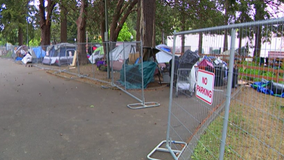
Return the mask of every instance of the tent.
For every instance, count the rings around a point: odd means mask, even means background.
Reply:
[[[42,48],[41,46],[37,47],[32,48],[32,49],[34,53],[33,58],[43,58],[44,57],[46,53]]]
[[[46,55],[44,57],[42,61],[43,64],[49,64],[47,65],[55,64],[61,66],[59,65],[66,64],[70,64],[73,60],[74,53],[76,49],[76,45],[68,43],[58,43],[60,44],[52,45],[47,47]]]
[[[97,63],[95,62],[102,58],[104,57],[104,51],[103,46],[101,46],[95,49],[95,50],[89,58],[89,61],[93,64]]]
[[[41,62],[43,58],[46,54],[46,51],[43,50],[41,46],[39,46],[37,47],[31,48],[28,50],[32,56],[32,61],[33,63],[37,62]]]
[[[214,72],[214,66],[211,62],[206,59],[203,59],[202,61],[198,63],[198,68],[206,70],[213,72]]]
[[[163,44],[159,44],[161,45],[157,45],[156,48],[157,49],[160,51],[156,54],[156,59],[158,63],[168,63],[172,58],[171,48]]]
[[[113,61],[124,61],[124,60],[129,58],[129,54],[131,53],[135,53],[136,49],[136,43],[125,43],[123,44],[122,44],[118,46],[111,51],[110,51],[109,55],[110,53],[110,60]]]

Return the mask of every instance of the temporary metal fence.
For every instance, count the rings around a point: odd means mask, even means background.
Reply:
[[[141,41],[138,42],[124,42],[119,46],[111,50],[109,55],[110,67],[110,71],[112,79],[112,86],[115,86],[129,95],[139,101],[139,103],[130,104],[126,105],[131,109],[138,109],[154,107],[161,105],[157,102],[145,102],[145,95],[144,90],[150,82],[155,81],[154,76],[156,69],[158,66],[154,59],[154,54],[152,48],[147,48],[143,47],[143,45]],[[116,42],[109,42],[109,46],[116,46]]]
[[[157,67],[157,63],[152,60],[150,56],[154,56],[154,55],[145,51],[143,55],[142,42],[107,42],[100,44],[88,44],[84,43],[80,44],[69,44],[65,43],[57,45],[45,46],[46,50],[45,55],[37,66],[41,68],[49,70],[54,74],[60,75],[66,78],[75,79],[79,79],[86,82],[95,83],[100,85],[104,88],[118,88],[130,96],[138,101],[138,103],[130,104],[126,105],[131,109],[140,109],[154,107],[161,105],[157,102],[146,102],[144,94],[144,90],[147,86],[148,83],[154,81],[154,73]],[[82,65],[79,61],[79,59],[83,59],[87,60],[87,64]],[[82,49],[86,49],[86,53],[78,54]]]
[[[284,159],[284,144],[283,140],[284,134],[284,69],[283,65],[284,51],[283,27],[284,19],[278,19],[268,20],[224,26],[179,32],[173,34],[173,53],[175,53],[176,48],[180,46],[181,36],[185,36],[185,46],[191,46],[192,51],[204,51],[204,54],[199,54],[200,58],[196,64],[185,68],[181,67],[183,62],[181,59],[189,53],[191,59],[194,52],[186,52],[178,58],[173,55],[171,68],[171,80],[169,102],[168,125],[167,133],[164,140],[155,147],[146,157],[151,160],[164,159],[211,159]],[[209,54],[215,49],[221,50],[221,54]]]
[[[17,48],[17,46],[10,45],[6,45],[4,46],[0,46],[0,57],[3,58],[13,58],[14,56],[14,48]]]

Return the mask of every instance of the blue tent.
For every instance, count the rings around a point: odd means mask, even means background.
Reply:
[[[35,55],[36,56],[32,58],[43,58],[46,54],[46,52],[41,48],[43,47],[39,46],[31,49],[33,50],[33,51]]]

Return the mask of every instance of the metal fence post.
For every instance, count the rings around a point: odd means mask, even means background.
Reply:
[[[231,97],[231,91],[232,85],[233,71],[234,63],[235,49],[235,45],[236,31],[237,30],[233,29],[231,31],[231,41],[230,56],[229,65],[228,80],[227,89],[226,98],[225,109],[225,113],[223,123],[222,137],[220,146],[219,159],[219,160],[223,160],[224,155],[225,145],[227,130],[229,114],[229,110]]]
[[[175,63],[174,65],[175,60],[175,56],[176,46],[175,48],[176,42],[176,35],[174,35],[173,46],[172,58],[171,71],[170,87],[169,107],[168,116],[168,123],[166,139],[167,141],[167,146],[169,146],[170,138],[170,131],[171,115],[172,99],[173,94],[174,76],[174,69]]]

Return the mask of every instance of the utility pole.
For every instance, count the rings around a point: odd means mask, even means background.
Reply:
[[[105,42],[106,50],[105,48],[106,54],[105,52],[107,59],[107,77],[109,80],[110,76],[110,63],[109,59],[110,57],[109,58],[108,45],[108,17],[107,4],[107,0],[105,0],[105,32],[104,39],[105,37]]]
[[[27,4],[27,19],[26,17],[27,23],[27,31],[26,29],[27,35],[27,45],[29,48],[29,39],[28,30],[28,26],[29,22],[28,24],[29,13],[28,2]]]

